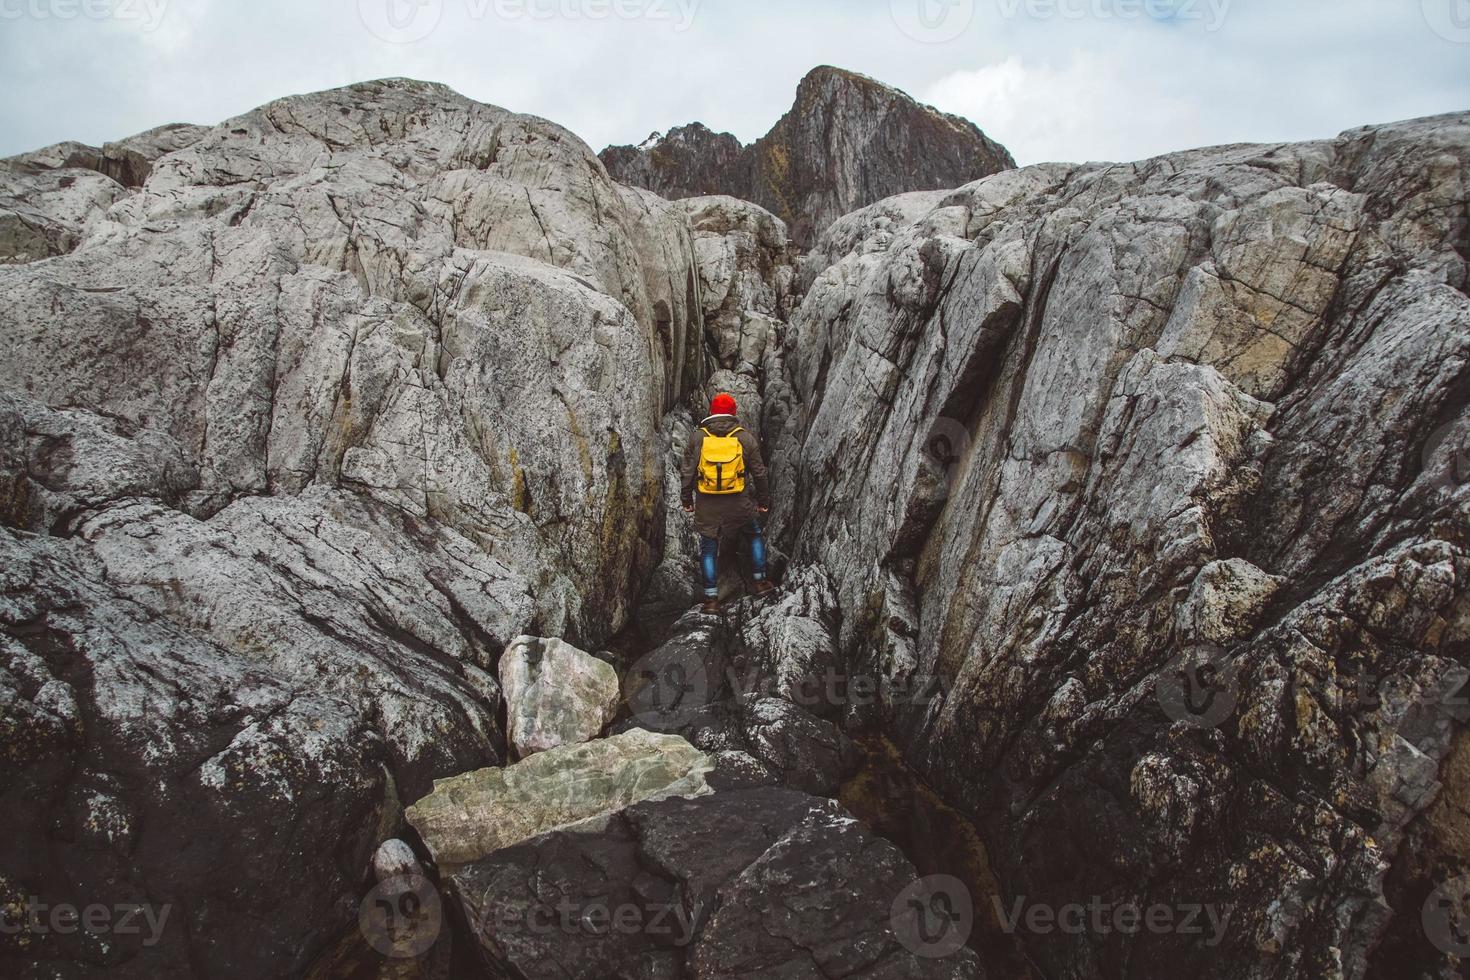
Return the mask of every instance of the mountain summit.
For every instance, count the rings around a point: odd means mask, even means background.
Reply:
[[[794,105],[766,136],[746,148],[730,133],[716,133],[697,122],[655,135],[641,145],[611,146],[599,155],[614,178],[673,199],[723,193],[757,203],[784,219],[796,244],[807,249],[837,217],[902,192],[953,188],[1016,166],[1010,153],[967,120],[921,104],[902,91],[856,73],[824,65],[813,70],[800,82]]]

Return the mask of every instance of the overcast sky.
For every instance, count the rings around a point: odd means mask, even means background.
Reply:
[[[475,99],[545,116],[574,130],[596,149],[696,119],[749,141],[763,134],[790,104],[797,81],[814,65],[828,63],[869,74],[940,108],[965,115],[1009,147],[1022,164],[1054,160],[1138,159],[1166,151],[1216,143],[1325,137],[1362,124],[1470,109],[1470,0],[756,0],[0,0],[0,156],[71,138],[95,144],[171,121],[214,123],[280,96],[397,74],[440,81]]]

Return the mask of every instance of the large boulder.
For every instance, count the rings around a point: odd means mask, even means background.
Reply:
[[[499,661],[500,681],[507,708],[507,734],[512,750],[521,758],[564,745],[576,744],[594,738],[616,715],[620,699],[619,679],[615,667],[560,640],[523,636],[514,640]]]
[[[107,176],[85,169],[47,170],[32,174],[0,163],[0,264],[21,264],[65,254],[75,249],[111,206],[127,195],[126,189]]]
[[[611,976],[674,980],[764,977],[858,980],[865,978],[977,978],[982,976],[975,953],[962,946],[925,945],[903,919],[905,895],[913,892],[918,874],[894,846],[869,834],[837,804],[784,789],[764,788],[634,805],[593,833],[553,833],[531,839],[457,871],[449,884],[491,975],[586,980]],[[968,931],[970,920],[945,925]]]
[[[710,783],[717,789],[753,785],[779,784],[819,796],[835,796],[843,780],[853,773],[858,754],[847,737],[834,723],[817,717],[806,708],[783,699],[746,694],[704,706],[678,725],[678,733],[712,756],[714,768]]]
[[[70,141],[0,160],[0,263],[27,263],[73,251],[105,216],[111,206],[142,185],[158,159],[197,140],[207,132],[207,128],[173,123],[97,148]]]
[[[101,149],[100,171],[126,187],[135,188],[143,186],[157,161],[168,154],[189,146],[201,139],[209,132],[210,127],[177,123],[157,127],[121,140],[104,143]]]
[[[418,833],[442,876],[524,839],[561,827],[598,821],[636,802],[673,796],[700,796],[711,791],[704,778],[712,766],[707,756],[678,736],[635,729],[606,739],[548,750],[506,768],[492,767],[436,781],[432,792],[408,808],[405,817]]]

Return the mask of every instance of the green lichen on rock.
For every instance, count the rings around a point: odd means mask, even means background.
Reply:
[[[682,738],[635,729],[611,738],[544,751],[508,768],[488,768],[435,782],[433,792],[406,810],[406,820],[417,830],[443,874],[541,833],[606,816],[639,801],[702,796],[712,792],[704,777],[714,767],[709,757]]]

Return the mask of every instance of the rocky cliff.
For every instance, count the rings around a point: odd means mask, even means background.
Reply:
[[[1470,304],[1466,297],[1470,116],[1455,116],[1354,131],[1320,144],[1222,147],[1122,166],[1033,166],[942,194],[885,202],[839,220],[807,261],[808,292],[789,329],[787,358],[800,407],[773,450],[792,492],[781,517],[792,560],[828,569],[843,613],[841,645],[857,671],[873,671],[897,690],[910,674],[938,676],[943,691],[850,720],[888,730],[936,789],[977,817],[1007,901],[1030,907],[1217,904],[1232,914],[1218,945],[1175,931],[1101,929],[1031,935],[1028,947],[1046,976],[1365,977],[1454,975],[1455,963],[1428,939],[1419,912],[1438,884],[1465,871],[1465,852],[1428,823],[1463,731],[1470,638],[1469,468]]]
[[[838,217],[901,192],[951,188],[1016,166],[1009,153],[969,121],[922,105],[902,92],[861,75],[831,67],[819,67],[801,80],[794,104],[769,133],[747,148],[729,134],[715,134],[699,122],[652,136],[640,146],[609,147],[599,155],[615,179],[672,198],[720,194],[754,201],[784,220],[796,245],[806,248]]]
[[[964,977],[1451,978],[1463,874],[1470,591],[1470,115],[1374,127],[1315,144],[1220,147],[1126,165],[1041,166],[882,199],[838,218],[804,251],[777,214],[725,195],[670,201],[620,184],[572,133],[420,82],[391,80],[282,100],[211,128],[168,128],[98,151],[68,143],[0,164],[0,726],[7,835],[0,844],[0,964],[19,976]],[[725,616],[691,615],[693,542],[672,473],[704,397],[733,390],[773,464],[779,598],[740,602],[741,564],[727,555]],[[169,909],[156,934],[15,927],[36,903]],[[680,930],[525,929],[527,911],[607,906],[668,912]],[[439,912],[427,944],[362,960],[374,910],[402,908]],[[837,199],[812,191],[794,213],[813,234]],[[1168,913],[1170,925],[1119,926],[1126,908]]]
[[[50,904],[149,900],[174,906],[165,941],[149,948],[50,932],[38,940],[42,960],[130,964],[143,975],[297,975],[350,913],[366,856],[435,778],[504,759],[496,662],[511,639],[532,632],[596,645],[623,627],[662,548],[660,419],[701,380],[703,322],[692,236],[682,207],[612,182],[587,146],[554,124],[468,101],[442,86],[395,80],[280,101],[209,129],[158,160],[136,192],[66,156],[49,169],[28,158],[3,168],[8,227],[66,226],[38,253],[23,239],[1,268],[0,438],[7,811],[16,815],[0,855],[6,898],[38,893]]]

